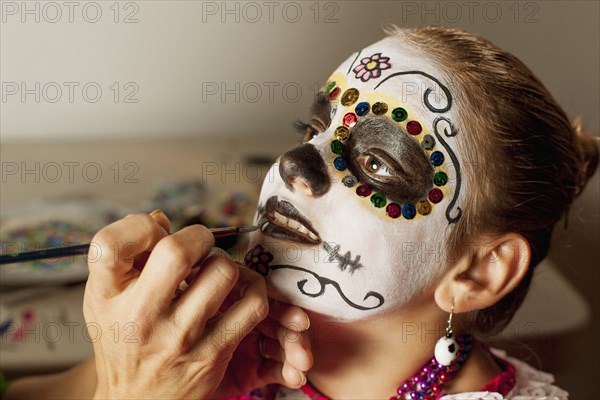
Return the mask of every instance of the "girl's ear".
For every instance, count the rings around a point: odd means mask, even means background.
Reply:
[[[531,249],[529,243],[522,235],[514,233],[508,233],[491,238],[484,237],[476,242],[459,256],[458,260],[442,278],[435,290],[435,299],[438,306],[446,312],[450,312],[454,304],[454,311],[458,313],[468,312],[485,308],[496,303],[515,288],[521,281],[528,269],[531,255]]]

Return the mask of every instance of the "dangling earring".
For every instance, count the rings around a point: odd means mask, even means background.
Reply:
[[[445,335],[443,336],[437,341],[434,352],[434,356],[438,363],[444,366],[448,366],[452,364],[457,357],[459,348],[457,341],[453,338],[452,324],[452,320],[454,308],[454,304],[453,304],[448,320]]]

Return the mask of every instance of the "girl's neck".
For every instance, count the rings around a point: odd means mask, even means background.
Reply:
[[[436,341],[443,335],[446,324],[447,316],[436,307],[429,307],[428,311],[422,308],[418,312],[389,315],[368,320],[348,323],[337,322],[319,315],[311,314],[311,341],[315,362],[307,377],[311,383],[320,393],[333,399],[388,399],[395,394],[398,386],[407,379],[411,378],[420,367],[432,357]],[[454,378],[443,387],[444,393],[453,393],[479,390],[492,378],[500,372],[498,365],[488,356],[486,351],[476,344],[465,364]]]

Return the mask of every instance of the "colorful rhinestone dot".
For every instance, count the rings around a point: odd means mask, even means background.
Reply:
[[[341,91],[342,90],[338,87],[337,87],[330,92],[329,93],[329,99],[332,101],[336,100],[338,97]]]
[[[441,171],[439,171],[434,174],[433,181],[436,186],[444,186],[447,182],[448,181],[448,177],[446,173]]]
[[[359,103],[358,103],[355,109],[355,112],[357,116],[363,116],[367,114],[369,112],[370,108],[370,104],[367,102],[361,102]]]
[[[386,214],[390,217],[395,219],[399,217],[402,213],[401,208],[398,204],[394,203],[391,203],[387,205],[386,210]]]
[[[325,89],[325,90],[328,94],[336,85],[336,82],[334,81],[330,81],[332,82],[329,82]]]
[[[357,178],[352,175],[348,175],[342,178],[342,183],[347,187],[354,187],[357,183]]]
[[[430,156],[430,162],[433,166],[437,166],[441,165],[444,161],[444,154],[439,151],[434,151]]]
[[[361,197],[366,197],[370,195],[372,193],[372,189],[371,185],[367,184],[363,184],[359,186],[358,186],[356,190],[356,193]]]
[[[399,108],[395,108],[392,112],[392,119],[397,122],[401,122],[405,120],[408,116],[407,112],[404,108],[398,107]]]
[[[341,101],[342,105],[347,106],[349,106],[353,104],[357,101],[359,96],[359,92],[358,90],[354,88],[349,88],[351,89],[346,90],[342,96]]]
[[[414,205],[410,203],[405,203],[402,209],[402,215],[407,219],[412,219],[415,217],[416,213],[416,209]]]
[[[333,163],[335,168],[340,171],[344,171],[347,167],[347,161],[342,157],[336,157]]]
[[[417,121],[409,121],[407,124],[406,128],[409,134],[414,135],[418,135],[422,132],[422,128],[420,123]]]
[[[356,114],[352,113],[348,113],[344,115],[343,120],[344,127],[351,128],[355,126],[357,122],[357,118]]]
[[[436,143],[434,137],[430,135],[425,135],[421,143],[423,149],[428,150],[432,150],[435,146]]]
[[[441,190],[437,188],[433,188],[429,193],[428,197],[431,202],[435,204],[440,202],[443,198],[443,194]]]
[[[370,199],[372,204],[376,207],[378,208],[382,208],[387,202],[385,195],[384,195],[380,193],[377,193],[372,195]]]
[[[381,102],[377,102],[373,104],[372,108],[372,112],[376,115],[381,115],[385,114],[388,110],[388,107],[386,103]]]
[[[334,154],[338,154],[339,155],[343,153],[344,149],[344,145],[341,141],[337,140],[333,140],[331,144],[331,150]]]
[[[340,127],[336,128],[335,133],[336,139],[341,140],[341,141],[345,140],[349,137],[350,133],[349,129],[344,126],[338,126]]]
[[[428,200],[422,200],[418,202],[416,208],[417,208],[417,212],[421,215],[428,215],[431,211],[431,205]]]

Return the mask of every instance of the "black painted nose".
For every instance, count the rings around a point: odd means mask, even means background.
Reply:
[[[326,193],[330,187],[330,180],[328,174],[327,167],[316,148],[311,144],[305,143],[283,154],[280,159],[279,172],[287,187],[292,191],[297,191],[313,197],[317,197]]]

